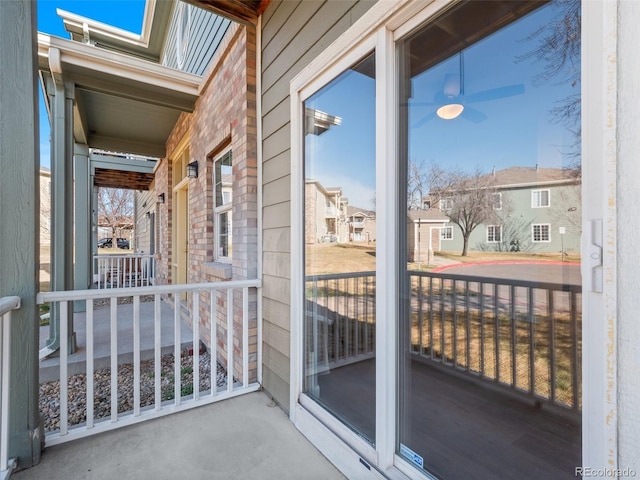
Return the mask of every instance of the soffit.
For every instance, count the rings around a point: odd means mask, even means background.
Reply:
[[[51,93],[55,81],[71,82],[74,86],[75,92],[74,115],[74,135],[76,142],[86,144],[92,148],[158,157],[164,157],[166,140],[182,112],[193,112],[201,77],[171,69],[153,62],[89,45],[40,34],[38,38],[39,56],[39,67],[45,89]]]
[[[85,43],[89,42],[98,46],[159,62],[164,44],[165,36],[176,2],[175,0],[147,0],[145,6],[141,34],[136,34],[84,17],[58,9],[57,13],[62,18],[65,30],[69,32],[74,41]]]
[[[188,2],[240,23],[253,26],[257,25],[258,18],[266,8],[271,0],[186,0]]]

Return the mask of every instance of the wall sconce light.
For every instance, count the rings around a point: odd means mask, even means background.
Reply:
[[[151,216],[151,214],[148,210],[145,215],[148,220]]]
[[[165,202],[165,195],[166,194],[162,193],[158,195],[157,199],[157,203],[162,204],[166,203]]]
[[[187,176],[190,178],[197,178],[198,176],[198,162],[196,161],[190,162],[192,163],[187,164]]]

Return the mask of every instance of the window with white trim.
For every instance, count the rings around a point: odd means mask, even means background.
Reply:
[[[538,190],[532,190],[531,195],[531,204],[532,208],[541,208],[550,206],[550,189],[540,189]]]
[[[449,226],[447,227],[442,227],[440,230],[440,236],[441,240],[452,240],[453,238],[453,227]]]
[[[230,263],[232,258],[232,199],[233,195],[232,180],[232,150],[227,150],[215,160],[214,177],[214,211],[215,223],[214,227],[215,237],[215,260]]]
[[[543,242],[551,242],[550,235],[550,224],[532,224],[532,242],[536,243]]]
[[[486,238],[488,243],[498,243],[502,241],[502,225],[488,225],[486,229]]]

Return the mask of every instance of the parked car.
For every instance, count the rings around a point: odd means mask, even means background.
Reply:
[[[105,237],[107,238],[100,239],[97,244],[98,248],[113,248],[113,239],[110,237]],[[129,249],[130,245],[128,240],[124,238],[117,238],[116,241],[117,248],[124,249]]]

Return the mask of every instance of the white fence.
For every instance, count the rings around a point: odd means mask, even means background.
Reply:
[[[86,320],[86,345],[78,345],[86,354],[85,375],[71,377],[69,367],[74,360],[69,354],[67,321],[60,322],[60,331],[59,390],[59,427],[46,433],[47,446],[60,443],[258,390],[261,372],[261,332],[257,320],[257,306],[260,288],[260,280],[223,282],[116,289],[39,293],[37,299],[39,304],[47,302],[58,306],[61,318],[65,318],[72,302],[84,301],[86,310],[82,315]],[[101,387],[95,362],[94,353],[99,342],[109,343],[109,379]],[[161,345],[161,339],[166,338],[167,331],[162,331],[162,310],[166,312],[167,304],[173,305],[173,353],[168,355]],[[120,369],[122,354],[118,349],[118,341],[123,342],[123,335],[132,335],[132,363],[126,364],[127,380]],[[184,345],[181,336],[181,325],[185,315],[190,319],[192,338],[189,347],[192,357],[183,359]],[[152,360],[145,361],[145,367],[141,369],[141,335],[153,337]],[[141,301],[147,307],[153,301],[153,322],[143,322],[153,326],[152,331],[141,331]],[[132,328],[122,332],[120,313],[126,308],[133,308]],[[72,411],[78,404],[78,382],[86,382],[80,390],[85,414],[79,417]],[[207,352],[201,353],[201,340],[209,340]],[[122,398],[129,394],[128,406],[123,409]],[[188,382],[183,380],[187,370],[193,372]],[[104,401],[100,406],[95,405],[101,394]],[[166,373],[167,359],[174,364]],[[208,374],[203,377],[201,363],[203,368],[208,366]],[[101,330],[108,339],[94,335]],[[108,323],[106,331],[98,322]],[[123,384],[126,379],[128,387],[126,393]],[[95,307],[96,300],[105,305]],[[168,376],[172,381],[167,385]]]
[[[94,283],[98,289],[131,287],[136,286],[151,286],[154,282],[154,258],[152,254],[136,254],[114,255],[95,255],[93,258],[93,275]]]
[[[10,385],[9,385],[11,370],[10,371],[11,349],[11,318],[13,310],[20,308],[20,297],[5,297],[0,299],[0,412],[0,479],[4,480],[9,478],[10,474],[16,465],[16,459],[8,459],[9,419],[9,393]]]

